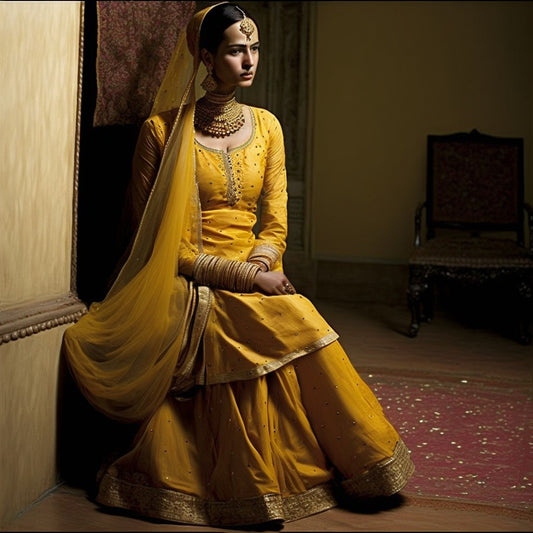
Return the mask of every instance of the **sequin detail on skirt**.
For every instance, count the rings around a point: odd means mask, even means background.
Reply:
[[[252,498],[220,502],[203,500],[200,498],[169,489],[135,484],[106,474],[102,480],[97,501],[103,505],[128,509],[149,517],[183,523],[199,525],[221,525],[225,526],[255,524],[274,520],[293,521],[337,506],[332,487],[327,484],[314,487],[301,494],[285,497],[275,494],[268,494]]]
[[[268,494],[252,498],[227,501],[217,501],[207,500],[170,489],[150,486],[117,478],[107,473],[101,481],[97,500],[102,505],[127,509],[149,517],[187,524],[224,526],[256,524],[274,520],[293,521],[339,506],[338,493],[339,489],[345,499],[353,499],[389,496],[398,492],[404,487],[415,470],[408,449],[401,440],[397,443],[393,456],[382,461],[374,466],[362,476],[342,481],[339,487],[333,482],[319,485],[299,494],[285,497],[278,494]]]
[[[398,492],[405,486],[408,480],[414,472],[414,465],[410,457],[410,453],[404,442],[400,440],[396,445],[393,456],[382,461],[376,464],[360,477],[344,480],[341,484],[343,490],[348,497],[353,499],[385,496],[389,496]]]

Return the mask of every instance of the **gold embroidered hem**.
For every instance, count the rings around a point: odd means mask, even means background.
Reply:
[[[349,498],[369,498],[381,496],[389,496],[398,492],[405,486],[407,482],[414,472],[415,468],[411,460],[409,451],[404,442],[400,440],[396,446],[393,456],[382,461],[370,468],[363,476],[345,480],[341,484],[343,490]]]
[[[333,343],[339,336],[319,313],[311,301],[301,294],[266,296],[258,292],[242,294],[224,290],[213,290],[213,301],[203,338],[203,354],[205,365],[205,384],[213,384],[253,379],[272,372],[293,361]]]
[[[167,398],[137,435],[132,450],[107,467],[99,487],[98,503],[128,509],[154,518],[214,526],[258,523],[274,520],[295,520],[327,509],[347,500],[375,496],[388,496],[402,489],[414,470],[408,451],[398,434],[386,419],[376,398],[354,369],[339,343],[335,342],[277,370],[255,379],[211,385],[197,389],[188,401],[177,401]]]
[[[204,380],[204,375],[202,365],[202,361],[198,360],[199,347],[204,330],[211,305],[212,298],[210,289],[205,286],[199,286],[189,281],[189,297],[191,301],[190,310],[190,315],[187,321],[189,325],[187,333],[184,337],[180,352],[180,357],[174,371],[172,382],[169,392],[176,397],[178,397],[192,388],[196,384],[202,384]]]
[[[205,500],[170,489],[134,484],[106,474],[101,482],[97,500],[102,505],[127,509],[154,518],[183,523],[198,525],[243,525],[260,523],[275,520],[294,521],[326,510],[338,505],[331,486],[326,484],[312,488],[301,494],[284,497],[278,494],[270,494],[248,499],[238,499],[222,502]]]
[[[337,340],[339,336],[336,332],[332,332],[327,335],[319,339],[312,343],[284,356],[279,359],[275,359],[251,369],[245,369],[239,372],[233,372],[224,374],[220,374],[209,377],[208,384],[226,383],[232,381],[236,381],[256,378],[277,370],[299,358],[326,346]]]
[[[106,473],[100,483],[97,502],[105,506],[123,508],[150,517],[175,522],[199,525],[218,525],[223,526],[257,524],[274,520],[293,521],[325,511],[339,505],[339,489],[333,481],[312,488],[300,494],[288,496],[269,494],[252,498],[218,501],[207,500],[171,489],[143,485],[144,476],[130,476],[139,482],[133,482],[118,478]],[[397,444],[393,456],[377,464],[362,476],[342,481],[339,486],[344,498],[355,499],[389,496],[400,491],[415,471],[408,449],[401,439]]]

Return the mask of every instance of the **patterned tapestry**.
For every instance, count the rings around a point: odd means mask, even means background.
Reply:
[[[149,115],[154,97],[162,80],[180,31],[184,28],[195,11],[195,1],[97,1],[97,12],[98,36],[96,67],[97,83],[97,98],[93,121],[94,126],[137,124],[141,122]]]

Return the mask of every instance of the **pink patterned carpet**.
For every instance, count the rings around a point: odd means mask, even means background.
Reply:
[[[529,511],[533,509],[533,436],[531,387],[523,384],[482,382],[478,380],[463,380],[453,377],[442,379],[423,379],[374,373],[361,375],[376,393],[388,416],[400,433],[411,452],[417,471],[403,492],[414,495],[485,504],[490,504]]]

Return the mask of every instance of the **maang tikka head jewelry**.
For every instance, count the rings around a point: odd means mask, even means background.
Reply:
[[[239,27],[239,31],[246,36],[247,41],[251,40],[251,35],[253,34],[254,30],[254,26],[251,20],[246,15],[242,9],[241,9],[237,6],[235,6],[242,14],[244,18],[243,19]]]

